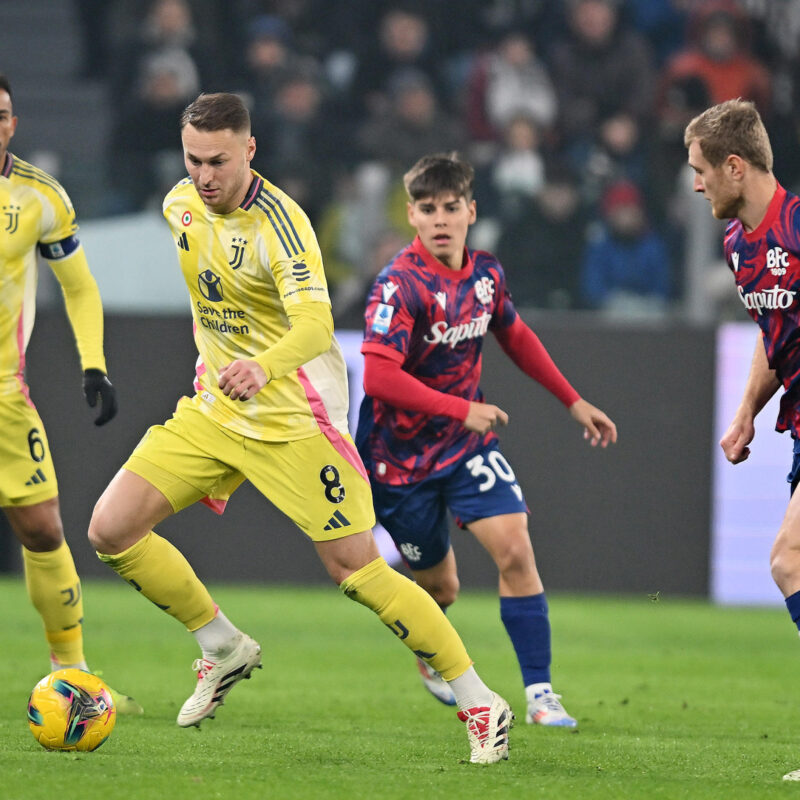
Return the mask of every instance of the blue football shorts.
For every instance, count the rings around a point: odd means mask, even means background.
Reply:
[[[474,521],[498,515],[529,511],[512,468],[500,452],[497,442],[493,441],[482,448],[466,455],[446,475],[437,475],[413,484],[397,486],[372,482],[375,511],[379,522],[386,528],[408,566],[413,570],[423,570],[435,566],[446,556],[450,548],[449,510],[459,527],[464,528]]]

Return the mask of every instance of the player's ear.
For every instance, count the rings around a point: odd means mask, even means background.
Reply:
[[[411,202],[407,202],[407,218],[409,223],[412,227],[416,228],[415,214],[416,209],[414,204]]]
[[[725,167],[729,176],[737,180],[740,180],[744,174],[746,161],[740,156],[735,154],[729,154],[725,161]]]
[[[474,223],[477,217],[476,199],[471,199],[468,204],[469,214],[469,219],[468,221],[470,225]]]
[[[246,158],[248,162],[251,162],[255,154],[256,150],[256,141],[254,136],[250,136],[247,141],[246,154]]]

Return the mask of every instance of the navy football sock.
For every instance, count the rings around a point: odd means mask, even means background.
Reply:
[[[501,617],[515,650],[520,666],[524,685],[550,682],[551,643],[547,601],[544,592],[536,595],[517,597],[500,597]]]
[[[785,603],[792,619],[795,623],[800,631],[800,591],[798,591],[786,598]]]

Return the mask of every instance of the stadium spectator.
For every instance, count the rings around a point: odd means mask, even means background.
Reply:
[[[683,85],[690,79],[701,81],[712,104],[739,97],[753,100],[762,113],[766,113],[770,107],[771,84],[767,69],[750,53],[746,32],[746,19],[734,3],[717,0],[698,5],[690,19],[688,44],[668,61],[660,77],[659,98],[657,105],[658,115],[663,122],[682,120],[685,112],[679,96],[670,92],[674,84]],[[675,97],[679,100],[674,109],[671,103]]]
[[[259,113],[252,127],[256,142],[263,143],[263,155],[258,158],[258,166],[288,190],[315,223],[330,197],[335,175],[351,165],[348,155],[348,136],[341,123],[328,113],[323,79],[316,65],[309,61],[289,74],[276,86],[269,113]]]
[[[788,476],[791,498],[770,553],[771,575],[785,599],[787,610],[800,632],[800,517],[797,512],[800,494],[795,491],[800,480],[800,358],[795,342],[800,312],[797,296],[800,285],[800,198],[781,187],[773,173],[773,158],[768,134],[754,103],[735,98],[709,108],[689,123],[684,134],[689,164],[695,173],[694,188],[708,200],[714,218],[728,221],[723,248],[741,300],[760,330],[740,405],[719,443],[727,460],[734,465],[747,460],[755,434],[754,419],[783,385],[776,430],[790,432],[794,441],[792,465]],[[800,769],[784,775],[785,780],[800,781]]]
[[[366,258],[359,258],[358,267],[353,270],[349,278],[340,284],[332,298],[332,305],[335,323],[339,328],[360,331],[364,323],[364,312],[369,294],[378,274],[407,243],[408,232],[386,227],[369,239]]]
[[[328,573],[348,597],[373,610],[407,647],[444,672],[466,723],[472,762],[493,763],[508,757],[508,733],[513,717],[509,705],[481,681],[455,629],[427,594],[380,558],[371,530],[375,520],[366,472],[347,430],[347,374],[340,347],[334,338],[328,291],[316,238],[306,215],[289,196],[249,168],[255,152],[248,110],[238,95],[202,94],[181,116],[181,136],[191,181],[182,181],[169,192],[162,207],[172,233],[189,292],[199,353],[195,397],[182,399],[167,424],[152,427],[96,503],[88,536],[99,557],[157,606],[184,624],[197,640],[202,656],[192,665],[198,682],[176,718],[181,727],[195,726],[214,714],[232,687],[261,664],[261,646],[227,620],[177,548],[152,530],[168,516],[204,498],[221,510],[230,494],[247,478],[311,538]]]
[[[637,129],[636,138],[641,139],[652,114],[655,71],[652,52],[648,42],[637,32],[622,21],[617,0],[568,0],[569,30],[554,44],[549,61],[551,74],[558,77],[555,83],[558,96],[560,147],[568,154],[577,170],[582,169],[599,134],[603,120],[625,115]]]
[[[471,227],[470,244],[480,249],[493,250],[504,226],[521,215],[544,185],[545,161],[541,149],[540,127],[529,117],[522,115],[511,119],[503,132],[503,143],[490,161],[476,170],[476,188],[481,197],[481,219]]]
[[[544,185],[527,203],[521,203],[516,217],[504,217],[496,251],[513,291],[513,299],[516,307],[534,307],[561,310],[581,307],[579,282],[581,261],[585,246],[586,232],[590,217],[589,210],[582,197],[578,180],[568,168],[555,162],[547,167]]]
[[[393,84],[400,75],[413,71],[423,74],[438,102],[442,102],[445,96],[439,61],[440,54],[427,18],[419,8],[398,4],[384,11],[379,20],[377,36],[370,35],[361,51],[357,53],[357,64],[352,86],[355,113],[362,118],[381,114],[392,105]]]
[[[647,39],[653,49],[657,66],[661,66],[674,52],[682,48],[685,43],[685,33],[689,10],[695,0],[626,0],[626,11],[633,27]]]
[[[302,59],[295,51],[292,44],[292,31],[284,20],[274,15],[259,15],[248,22],[245,52],[245,69],[241,86],[241,90],[249,95],[254,127],[258,131],[268,126],[278,88],[288,77],[301,69]]]
[[[534,333],[522,322],[510,298],[502,267],[489,252],[466,249],[467,231],[476,218],[472,167],[451,153],[423,157],[405,174],[409,221],[418,234],[378,275],[368,299],[364,345],[364,397],[360,410],[356,441],[371,479],[377,518],[390,534],[417,581],[445,609],[455,601],[459,586],[455,557],[450,543],[448,511],[484,545],[499,571],[500,614],[520,663],[527,704],[526,721],[548,726],[575,727],[578,722],[566,712],[550,682],[550,631],[547,603],[528,532],[526,500],[510,466],[502,456],[494,429],[509,422],[505,411],[485,401],[479,385],[483,339],[490,330],[516,365],[562,401],[594,447],[616,441],[616,425],[601,411],[581,398],[559,371]],[[418,658],[423,685],[441,702],[452,705],[456,699],[434,666]]]
[[[156,207],[164,192],[185,175],[182,153],[175,143],[175,122],[188,101],[199,89],[199,80],[194,64],[186,52],[179,50],[151,53],[141,65],[141,80],[134,95],[121,110],[112,134],[109,168],[114,176],[114,208],[118,210],[134,211],[149,207]]]
[[[642,191],[631,181],[618,181],[608,187],[602,198],[602,221],[588,243],[582,263],[582,297],[589,307],[624,316],[648,316],[666,310],[671,291],[668,253],[663,238],[649,226]]]
[[[373,113],[359,131],[359,144],[364,157],[380,161],[388,165],[394,173],[400,174],[402,164],[414,163],[425,151],[462,148],[467,142],[466,133],[460,121],[440,106],[432,84],[425,74],[415,69],[396,72],[388,86],[390,108]]]
[[[0,484],[0,505],[21,547],[28,594],[43,623],[50,656],[50,670],[73,668],[88,670],[83,647],[83,601],[81,585],[63,529],[55,468],[42,421],[32,401],[24,375],[26,350],[35,315],[34,301],[29,288],[36,285],[37,257],[42,255],[61,285],[67,314],[75,337],[83,373],[83,391],[92,409],[101,403],[95,425],[106,425],[117,413],[116,391],[107,377],[103,343],[103,311],[99,292],[76,234],[78,228],[72,203],[62,186],[48,174],[11,153],[8,149],[17,127],[10,81],[0,74],[0,184],[3,194],[3,245],[0,256],[3,279],[3,312],[0,316],[0,415],[3,433],[0,443],[0,462],[3,466]],[[112,692],[119,713],[142,713],[142,709],[133,699]]]
[[[118,46],[113,61],[110,75],[109,96],[113,113],[117,116],[131,99],[141,95],[141,86],[153,56],[179,52],[185,60],[191,61],[196,74],[197,85],[204,88],[213,83],[215,74],[213,60],[208,54],[211,49],[208,43],[200,38],[194,18],[192,8],[188,0],[152,0],[143,19],[137,24],[132,34],[124,39]]]
[[[546,66],[537,57],[531,41],[523,31],[513,30],[505,33],[494,48],[476,58],[467,81],[465,109],[465,119],[471,140],[499,140],[512,119],[524,115],[533,120],[541,130],[547,130],[555,123],[557,108],[556,93]]]
[[[596,206],[606,188],[615,181],[626,179],[642,186],[649,185],[652,162],[650,156],[653,145],[653,136],[627,112],[615,112],[599,121],[596,137],[593,141],[585,140],[585,149],[575,167],[582,174],[581,189],[585,202]]]

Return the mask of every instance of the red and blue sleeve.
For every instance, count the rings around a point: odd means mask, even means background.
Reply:
[[[530,377],[539,383],[568,407],[580,399],[580,396],[563,375],[558,368],[536,334],[518,316],[510,326],[492,331],[502,348],[515,364]]]

